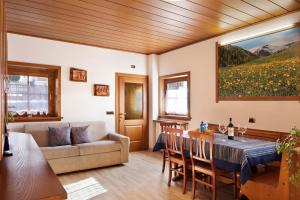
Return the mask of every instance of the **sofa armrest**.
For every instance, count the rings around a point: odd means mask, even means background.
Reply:
[[[109,133],[108,135],[108,139],[110,140],[119,141],[121,143],[122,147],[121,151],[122,155],[121,154],[122,160],[123,164],[124,163],[128,162],[129,158],[129,153],[130,139],[129,137],[116,133]]]
[[[130,138],[126,136],[116,133],[108,133],[108,139],[117,141],[124,142],[129,144],[129,142]]]

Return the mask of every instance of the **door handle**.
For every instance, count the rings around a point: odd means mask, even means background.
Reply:
[[[119,113],[119,120],[120,120],[124,119],[121,117],[124,116],[128,113]]]

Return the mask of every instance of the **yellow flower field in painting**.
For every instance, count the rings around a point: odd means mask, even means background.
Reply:
[[[272,56],[268,58],[259,59],[255,62],[251,62],[232,67],[219,68],[218,86],[219,88],[219,96],[300,96],[300,70],[299,68],[300,64],[300,60],[299,56],[291,55],[293,56],[289,56],[285,55],[280,55],[280,58]]]

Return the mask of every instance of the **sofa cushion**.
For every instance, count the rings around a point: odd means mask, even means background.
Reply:
[[[25,132],[25,125],[22,123],[8,123],[8,127],[7,127],[10,131],[14,132],[18,132],[23,133]]]
[[[58,146],[67,145],[71,145],[71,128],[69,127],[49,127],[48,138],[48,145],[51,146]]]
[[[117,151],[121,150],[121,144],[119,141],[107,140],[99,140],[101,141],[97,141],[89,143],[77,144],[78,145],[75,145],[79,147],[80,155],[85,155],[101,153],[105,153],[110,152]]]
[[[67,145],[63,145],[65,146],[47,147],[42,147],[40,148],[47,160],[48,159],[52,159],[65,158],[70,157],[79,156],[79,147],[75,146]]]
[[[85,127],[72,127],[71,130],[71,138],[72,144],[76,144],[87,143],[91,142],[88,135],[88,126],[83,126]]]
[[[49,122],[47,123],[31,123],[25,124],[25,132],[28,133],[32,134],[33,137],[39,146],[42,147],[48,146],[48,127],[68,127],[69,125],[68,123],[60,122],[59,123],[55,122]]]
[[[107,132],[105,124],[105,122],[101,121],[95,121],[91,122],[70,122],[70,127],[77,127],[90,126],[88,127],[88,131],[89,139],[92,141],[97,141],[103,139],[107,136]]]

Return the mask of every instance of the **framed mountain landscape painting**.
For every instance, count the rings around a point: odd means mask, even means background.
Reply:
[[[216,70],[217,94],[217,101],[228,100],[300,100],[300,26],[295,26],[289,29],[282,30],[253,38],[224,45],[217,44],[217,65]]]

